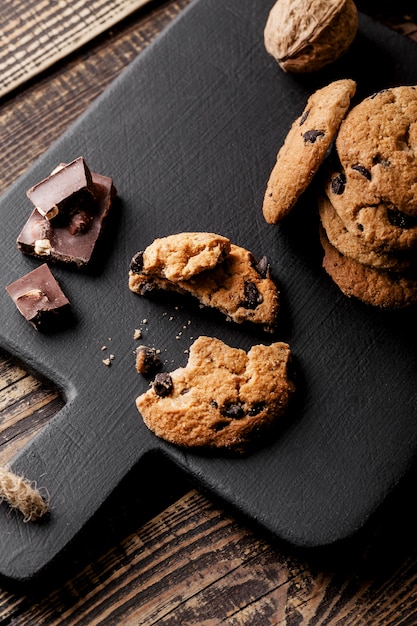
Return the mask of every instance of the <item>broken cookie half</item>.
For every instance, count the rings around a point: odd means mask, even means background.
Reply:
[[[273,332],[276,326],[279,309],[279,292],[277,286],[271,277],[269,264],[265,256],[257,262],[250,251],[233,244],[226,238],[213,233],[188,232],[157,239],[142,252],[138,252],[131,261],[129,272],[129,288],[134,292],[143,296],[154,290],[162,290],[173,291],[194,296],[202,305],[216,309],[237,323],[250,322],[261,325],[266,332]]]
[[[230,347],[218,339],[201,336],[190,346],[188,364],[170,373],[162,372],[156,376],[150,389],[136,399],[136,405],[147,427],[160,437],[172,443],[185,447],[227,449],[240,452],[247,450],[261,434],[270,429],[285,413],[295,388],[290,372],[291,352],[287,343],[277,342],[270,345],[255,345],[247,353],[243,350]]]

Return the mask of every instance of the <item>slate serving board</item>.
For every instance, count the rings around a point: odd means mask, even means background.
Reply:
[[[72,303],[76,319],[74,326],[52,335],[37,333],[20,315],[3,289],[1,296],[0,346],[61,386],[67,405],[13,461],[14,469],[39,482],[50,494],[52,513],[47,524],[23,524],[19,516],[0,509],[0,574],[19,580],[39,572],[63,549],[139,460],[144,468],[149,455],[165,455],[200,483],[272,533],[299,546],[323,546],[351,536],[369,517],[411,465],[417,445],[416,408],[416,352],[413,312],[383,313],[344,297],[322,270],[312,194],[308,194],[285,223],[269,227],[261,215],[262,196],[278,150],[292,121],[299,115],[310,92],[336,78],[353,77],[358,81],[358,99],[386,86],[417,83],[417,47],[361,15],[358,35],[349,55],[326,71],[306,76],[285,75],[263,48],[263,29],[272,0],[196,0],[122,75],[54,146],[2,197],[1,280],[4,286],[38,265],[37,261],[18,252],[14,241],[30,209],[24,192],[59,163],[83,155],[93,170],[113,177],[121,197],[95,269],[83,274],[58,265],[52,269]],[[145,343],[161,348],[166,370],[185,364],[187,347],[200,333],[216,336],[235,346],[247,349],[254,343],[286,339],[294,351],[298,372],[298,393],[285,426],[272,441],[244,459],[189,453],[158,440],[142,423],[133,401],[149,384],[135,372],[133,331],[141,326]],[[258,255],[267,254],[282,291],[282,322],[274,339],[235,325],[180,300],[142,298],[128,291],[127,274],[130,258],[157,237],[185,230],[215,230]],[[103,344],[116,356],[110,368],[103,365]]]

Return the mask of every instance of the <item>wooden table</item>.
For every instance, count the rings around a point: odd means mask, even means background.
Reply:
[[[130,475],[74,543],[44,577],[19,586],[4,580],[0,586],[0,623],[7,625],[97,624],[156,625],[178,624],[206,626],[224,623],[235,625],[417,625],[417,548],[413,502],[415,471],[398,489],[387,504],[352,543],[326,552],[302,553],[261,536],[258,531],[191,486],[184,477],[159,464],[152,486],[140,484],[140,499],[135,488],[140,475]],[[37,2],[35,10],[24,0],[3,7],[0,88],[0,189],[1,193],[30,166],[111,81],[191,0],[119,1],[88,0],[72,3],[73,13],[68,15],[68,3]],[[64,404],[52,384],[36,378],[0,351],[0,464],[6,463]],[[357,1],[358,7],[417,41],[417,14],[412,2],[387,2]],[[33,45],[32,33],[43,33],[45,44],[43,56]],[[6,503],[1,504],[1,514],[8,514]],[[85,25],[80,35],[80,19]]]

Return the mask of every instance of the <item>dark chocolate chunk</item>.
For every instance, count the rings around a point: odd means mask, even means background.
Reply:
[[[412,228],[417,226],[417,218],[411,216],[404,213],[400,211],[397,208],[393,207],[388,209],[387,215],[389,221],[391,225],[401,228],[406,229]]]
[[[352,166],[352,169],[358,172],[362,175],[369,181],[370,181],[372,177],[371,173],[368,169],[363,166],[359,164]]]
[[[218,421],[212,425],[211,428],[216,432],[218,432],[225,429],[231,423],[228,421]]]
[[[32,187],[27,192],[28,197],[42,216],[48,219],[52,219],[62,212],[72,211],[86,204],[91,204],[94,199],[94,188],[92,175],[83,158],[79,157],[70,163],[61,165],[49,176]]]
[[[389,160],[382,157],[382,156],[378,154],[373,157],[373,163],[374,165],[379,164],[384,168],[388,168],[390,166],[390,162]]]
[[[305,110],[300,119],[299,125],[302,126],[307,119],[309,115],[310,111],[310,109],[306,110]]]
[[[318,138],[325,135],[326,134],[322,131],[316,130],[308,130],[310,131],[306,131],[303,135],[303,138],[305,143],[315,143]]]
[[[262,278],[266,278],[268,276],[270,265],[267,257],[263,256],[255,265],[255,269]]]
[[[265,409],[265,403],[263,402],[259,402],[250,407],[248,411],[248,415],[252,417],[257,415],[262,411]]]
[[[229,403],[224,405],[221,409],[221,414],[225,417],[235,419],[239,419],[244,417],[245,413],[244,409],[241,403],[238,402],[234,403]]]
[[[144,251],[140,251],[135,254],[131,260],[129,269],[134,273],[138,274],[142,272],[143,266],[143,257]]]
[[[337,195],[340,195],[344,193],[346,182],[346,177],[344,173],[340,173],[338,174],[332,178],[331,185],[332,192]]]
[[[80,268],[85,266],[90,262],[99,239],[103,232],[107,217],[112,206],[112,202],[116,192],[111,178],[93,173],[92,178],[94,186],[95,200],[89,209],[74,210],[73,214],[57,217],[50,221],[41,215],[37,209],[33,210],[17,239],[17,246],[22,252],[40,258],[72,264]]]
[[[245,298],[242,304],[245,308],[250,309],[255,309],[262,301],[262,297],[256,286],[253,282],[249,281],[245,281],[244,288],[244,296]]]
[[[46,262],[6,287],[7,292],[14,302],[20,312],[36,329],[44,331],[52,330],[57,327],[59,320],[63,321],[67,319],[70,307],[70,303],[52,273]]]
[[[156,349],[143,345],[141,345],[136,348],[135,353],[135,363],[137,372],[142,374],[146,374],[151,373],[155,371],[161,366],[161,362],[158,356]]]
[[[156,395],[160,397],[164,397],[168,396],[172,392],[173,386],[172,378],[169,373],[164,372],[157,374],[153,382],[153,387]]]

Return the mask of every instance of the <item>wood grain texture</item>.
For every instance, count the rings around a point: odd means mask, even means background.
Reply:
[[[2,96],[57,62],[141,7],[150,0],[76,0],[69,3],[62,0],[53,1],[47,0],[16,0],[0,4],[0,36],[2,44],[0,50],[0,96]]]
[[[0,350],[0,465],[5,465],[48,421],[63,405],[63,401],[56,388],[44,381],[30,374],[20,365],[10,358],[7,354]]]
[[[192,489],[169,467],[154,467],[152,484],[138,497],[135,488],[141,472],[130,476],[57,563],[42,578],[27,585],[14,586],[4,581],[0,586],[0,623],[25,626],[80,625],[172,626],[177,625],[214,626],[223,623],[235,626],[412,626],[417,623],[417,548],[413,499],[415,471],[356,543],[325,552],[302,554],[268,541],[209,497]],[[95,41],[93,46],[59,64],[0,103],[0,186],[2,191],[30,166],[107,85],[189,1],[151,3],[148,11]],[[0,463],[5,463],[64,403],[55,388],[31,374],[2,351],[0,355]],[[401,3],[397,15],[383,18],[416,33],[417,28],[401,14]]]

